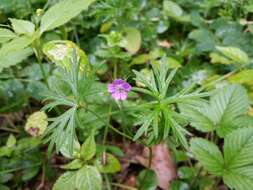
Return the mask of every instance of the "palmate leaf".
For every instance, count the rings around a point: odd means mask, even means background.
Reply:
[[[46,31],[51,30],[60,26],[66,23],[79,14],[84,10],[87,9],[90,4],[96,0],[64,0],[60,2],[51,7],[50,9],[46,11],[41,20],[40,32],[42,33]]]
[[[209,96],[209,93],[204,93],[192,92],[193,87],[187,88],[179,92],[172,96],[168,97],[167,98],[169,86],[176,73],[177,69],[172,70],[169,73],[170,69],[166,56],[159,61],[152,64],[152,69],[149,76],[145,76],[140,72],[134,71],[136,77],[136,81],[144,85],[147,88],[134,88],[132,89],[150,96],[155,100],[148,110],[150,112],[143,113],[143,110],[141,110],[141,119],[139,119],[140,128],[137,131],[134,137],[135,141],[143,135],[147,138],[147,144],[158,143],[166,138],[171,134],[177,140],[187,149],[188,145],[186,135],[191,135],[184,127],[186,123],[184,117],[174,109],[176,104],[187,102],[191,100],[198,100],[203,97]]]
[[[74,140],[75,136],[76,120],[76,107],[73,107],[68,110],[63,114],[55,118],[53,118],[48,120],[53,122],[48,126],[48,127],[45,134],[45,137],[47,137],[45,141],[50,141],[48,151],[50,155],[52,151],[54,146],[56,147],[56,152],[58,153],[63,146],[67,145],[68,147],[66,148],[71,156],[71,158],[74,152],[74,145],[75,147]]]

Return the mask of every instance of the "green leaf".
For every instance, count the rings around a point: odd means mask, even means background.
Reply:
[[[193,179],[195,175],[195,171],[194,168],[183,166],[179,168],[178,167],[178,171],[177,174],[178,172],[178,177],[181,179]]]
[[[76,181],[76,188],[79,190],[101,190],[102,188],[102,178],[96,167],[87,165],[82,168],[77,172]]]
[[[5,156],[10,157],[13,151],[13,149],[9,147],[5,146],[1,147],[0,148],[0,158]]]
[[[242,86],[234,84],[235,85],[228,85],[223,88],[216,91],[211,97],[209,103],[202,101],[193,101],[184,103],[179,105],[181,113],[183,114],[186,119],[190,122],[191,126],[203,132],[208,132],[216,130],[219,136],[223,137],[235,129],[241,127],[237,122],[240,117],[246,115],[249,107],[249,102],[246,90]]]
[[[23,36],[15,38],[14,39],[7,43],[3,44],[3,45],[0,50],[0,56],[1,54],[0,58],[6,54],[10,54],[8,53],[13,52],[20,50],[21,50],[29,46],[34,40],[33,38],[26,36]]]
[[[80,168],[84,165],[82,161],[80,159],[76,159],[74,160],[69,163],[62,166],[61,167],[61,168],[69,170],[79,169]]]
[[[141,189],[146,190],[155,190],[158,184],[158,179],[156,174],[153,170],[149,169],[146,169],[141,171],[137,178],[137,182],[139,189],[141,186]]]
[[[42,50],[43,52],[52,62],[57,64],[63,67],[70,68],[71,66],[71,64],[69,60],[72,58],[73,54],[73,49],[76,49],[77,51],[78,60],[79,58],[81,62],[80,68],[81,67],[82,69],[84,65],[88,63],[88,60],[86,55],[84,51],[81,49],[74,43],[70,41],[64,40],[54,40],[44,44]]]
[[[24,36],[20,37],[18,37],[7,43],[6,43],[1,47],[0,52],[0,73],[3,68],[7,68],[18,63],[19,63],[32,54],[32,52],[33,52],[31,48],[27,47],[28,46],[32,43],[34,39],[30,37]]]
[[[236,168],[244,166],[248,166],[252,164],[253,164],[253,128],[243,128],[237,130],[226,136],[224,144],[224,154],[225,162],[229,169],[230,168]]]
[[[54,185],[52,190],[76,190],[75,184],[76,182],[76,176],[77,172],[65,172],[64,174],[59,177]]]
[[[204,168],[212,174],[219,176],[221,176],[223,172],[223,168],[224,162],[222,154],[217,146],[213,143],[206,140],[202,138],[193,138],[190,143],[191,145],[190,147],[192,152],[194,156],[204,167]]]
[[[217,53],[210,53],[210,55],[209,55],[211,59],[211,63],[215,63],[226,64],[231,64],[232,62],[232,61],[225,57]]]
[[[96,0],[64,0],[62,1],[61,1],[50,8],[45,13],[42,17],[41,20],[40,32],[42,33],[46,31],[51,30],[65,24],[66,23],[79,14],[84,10],[87,9],[90,4]]]
[[[14,33],[10,30],[4,28],[0,28],[0,43],[4,43],[16,37],[15,33]]]
[[[4,185],[0,184],[0,189],[3,190],[10,190],[9,187]]]
[[[12,26],[15,32],[15,33],[19,34],[23,34],[32,35],[34,33],[35,29],[35,25],[31,22],[26,20],[16,19],[10,19]]]
[[[213,122],[209,116],[210,111],[209,104],[205,102],[197,101],[193,101],[192,103],[188,104],[181,104],[180,107],[181,112],[188,121],[190,122],[191,126],[203,132],[209,132],[214,130],[215,129],[213,123]]]
[[[246,84],[252,84],[253,82],[253,69],[245,69],[247,70],[243,70],[229,77],[228,80],[233,83]]]
[[[183,15],[183,11],[181,7],[176,3],[172,1],[166,0],[164,1],[163,2],[163,6],[164,12],[166,16],[175,17],[179,17]]]
[[[236,47],[228,47],[216,46],[216,49],[220,52],[225,56],[235,63],[238,63],[245,64],[249,62],[249,58],[247,54],[242,50]]]
[[[253,128],[242,128],[244,129],[239,129],[233,132],[226,136],[224,144],[224,154],[225,166],[225,170],[223,178],[224,182],[231,188],[235,188],[237,190],[253,190]]]
[[[0,72],[5,68],[7,68],[11,66],[13,66],[21,62],[31,55],[32,55],[33,52],[31,48],[27,48],[19,50],[9,52],[9,53],[4,55],[0,57]],[[1,55],[1,51],[0,49],[0,53]]]
[[[139,30],[138,29],[129,27],[124,30],[126,34],[125,38],[126,38],[127,43],[125,49],[126,47],[126,50],[130,52],[132,54],[133,54],[137,53],[141,46],[141,34]]]
[[[210,111],[210,117],[211,117],[213,121],[215,126],[218,126],[217,131],[220,137],[224,137],[227,134],[232,131],[231,125],[236,117],[246,114],[249,107],[249,102],[246,90],[241,86],[239,85],[229,85],[222,88],[224,89],[217,91],[219,92],[212,97],[211,96],[210,103],[211,108]]]
[[[82,145],[81,147],[81,151],[80,153],[81,157],[85,160],[89,160],[95,155],[96,151],[96,144],[95,139],[93,134],[89,136]]]
[[[119,160],[111,154],[107,153],[104,155],[103,156],[103,152],[95,161],[95,166],[98,168],[99,172],[104,173],[113,173],[117,172],[121,170],[121,166]],[[104,159],[105,163],[103,163],[103,159]]]
[[[237,169],[232,172],[231,171],[227,173],[223,176],[223,180],[224,182],[229,188],[239,190],[252,190],[253,188],[253,178],[252,174],[253,172],[253,168],[249,166],[250,167],[245,168],[245,171],[243,171],[237,170]],[[248,176],[248,174],[249,172],[251,176]]]
[[[208,30],[203,28],[204,29],[196,29],[191,31],[188,36],[190,37],[188,38],[195,40],[197,42],[196,49],[199,52],[203,52],[210,51],[214,50],[215,44],[215,37],[213,33]]]
[[[80,149],[80,145],[78,141],[74,138],[73,143],[73,145],[70,145],[68,140],[67,142],[65,138],[65,140],[63,144],[60,149],[61,154],[65,157],[68,158],[73,159],[71,158],[78,157],[79,155]],[[69,147],[72,146],[73,146],[73,153],[71,153]],[[65,136],[64,133],[66,132],[62,133],[63,136]]]
[[[6,146],[8,147],[12,147],[16,145],[16,139],[14,135],[12,134],[10,134],[7,141]]]

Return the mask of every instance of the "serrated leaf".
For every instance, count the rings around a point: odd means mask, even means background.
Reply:
[[[246,173],[244,172],[238,171],[236,168],[233,172],[231,171],[225,174],[224,173],[223,180],[224,182],[229,188],[239,190],[252,190],[253,188],[253,177],[252,175],[253,171],[253,167],[251,166],[248,167],[244,169],[246,169]],[[247,174],[247,170],[250,171],[251,175],[252,176],[248,176]]]
[[[0,43],[4,43],[16,37],[15,33],[14,33],[10,30],[4,28],[0,28]]]
[[[59,177],[54,185],[52,190],[76,190],[75,184],[76,182],[76,176],[77,172],[65,172],[64,174]]]
[[[219,90],[217,94],[212,97],[211,97],[210,101],[211,111],[210,110],[212,120],[213,120],[215,126],[218,126],[217,131],[220,137],[224,137],[227,134],[233,130],[230,126],[234,119],[239,116],[242,115],[246,114],[249,107],[249,102],[246,90],[241,86],[239,85],[229,85],[220,90]]]
[[[203,132],[209,132],[214,130],[215,128],[213,124],[213,122],[209,116],[210,110],[209,104],[205,102],[195,101],[194,101],[190,104],[181,104],[180,107],[181,112],[184,116],[190,122],[191,126]]]
[[[246,115],[249,107],[249,102],[246,90],[242,86],[238,85],[228,85],[223,88],[216,91],[217,92],[211,96],[209,103],[202,102],[198,101],[187,102],[179,105],[181,112],[184,116],[191,124],[191,126],[203,132],[208,132],[216,130],[219,136],[222,137],[241,126],[235,124],[239,117]]]
[[[230,168],[236,168],[253,164],[253,128],[242,128],[244,129],[239,129],[235,131],[230,134],[225,138],[224,147],[224,156],[226,165]]]
[[[121,166],[119,160],[111,154],[107,153],[104,155],[103,156],[103,152],[95,161],[95,165],[101,173],[113,173],[117,172],[121,170]],[[105,163],[103,163],[103,159],[105,159]]]
[[[95,139],[93,134],[89,136],[82,145],[81,147],[81,151],[80,153],[81,157],[85,160],[89,160],[95,155],[96,151],[96,144]]]
[[[249,62],[249,58],[247,54],[242,50],[236,47],[228,47],[216,46],[216,49],[220,52],[225,56],[235,63],[245,64]]]
[[[42,17],[41,20],[40,32],[42,33],[46,31],[51,30],[60,26],[66,23],[79,14],[84,10],[87,9],[90,4],[96,0],[64,0],[62,1],[61,1],[50,8],[45,13]]]
[[[235,188],[237,190],[249,190],[253,189],[253,128],[245,128],[243,129],[239,129],[233,132],[226,136],[224,144],[224,154],[225,166],[225,170],[223,178],[224,182],[231,188]]]
[[[141,45],[141,34],[139,30],[138,29],[129,27],[124,30],[126,34],[125,38],[126,38],[127,43],[125,47],[127,51],[128,51],[132,54],[138,53],[136,52],[140,49]]]
[[[76,178],[76,188],[79,190],[101,190],[102,188],[102,178],[96,167],[92,166],[89,166],[87,165],[85,166],[79,170],[78,170]]]
[[[19,34],[23,34],[32,35],[34,33],[35,29],[35,25],[31,22],[26,20],[16,19],[10,19],[12,26],[15,32],[15,33]]]
[[[212,174],[219,176],[221,176],[223,172],[223,168],[224,162],[222,154],[217,146],[213,143],[206,140],[202,138],[193,138],[190,143],[191,145],[190,147],[192,152],[194,156],[204,167],[204,168]]]

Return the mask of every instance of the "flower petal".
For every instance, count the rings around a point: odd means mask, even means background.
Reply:
[[[126,100],[128,95],[127,92],[121,92],[120,95],[120,100]]]
[[[113,93],[117,91],[117,86],[114,84],[110,83],[108,86],[108,92]]]
[[[116,100],[120,100],[121,98],[121,93],[119,92],[116,92],[112,93],[112,98]]]
[[[114,85],[121,85],[125,83],[125,81],[121,79],[115,79],[113,82]]]
[[[129,92],[131,89],[132,88],[130,84],[126,82],[121,86],[123,87],[125,91]]]

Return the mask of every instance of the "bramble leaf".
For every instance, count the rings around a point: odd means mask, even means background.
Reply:
[[[202,138],[193,138],[190,143],[191,145],[191,151],[192,151],[194,156],[204,167],[204,168],[212,174],[219,176],[221,176],[223,171],[224,160],[222,154],[217,146],[213,143],[206,140]]]

